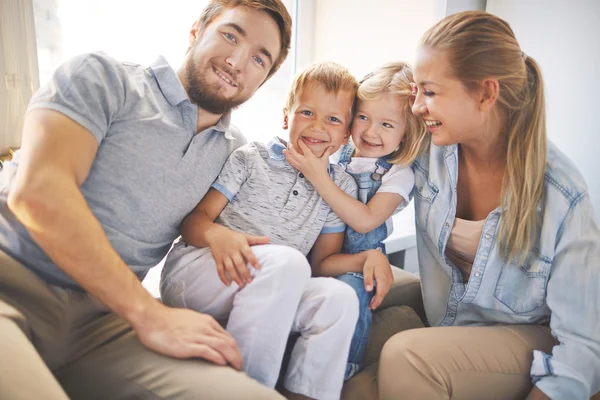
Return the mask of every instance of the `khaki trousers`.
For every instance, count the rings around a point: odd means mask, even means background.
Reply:
[[[84,294],[46,284],[34,274],[4,253],[0,253],[0,399],[20,400],[43,399],[48,400],[69,399],[207,399],[283,399],[279,394],[259,384],[242,373],[228,367],[217,366],[201,360],[178,360],[154,353],[143,346],[127,323],[93,298]]]
[[[534,349],[549,353],[557,343],[547,327],[534,325],[517,325],[513,326],[468,327],[439,327],[414,329],[401,332],[392,337],[385,345],[382,351],[379,367],[379,400],[446,399],[501,400],[524,399],[532,388],[530,373]]]

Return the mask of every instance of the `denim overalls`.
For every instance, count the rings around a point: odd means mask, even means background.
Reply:
[[[374,293],[365,291],[363,274],[350,272],[338,277],[338,279],[350,285],[357,293],[360,307],[358,320],[350,348],[348,364],[346,368],[345,379],[350,379],[360,368],[360,364],[365,353],[372,324],[372,315],[369,305]],[[382,225],[365,234],[356,233],[349,225],[346,229],[342,252],[346,254],[355,254],[371,249],[376,249],[385,253],[385,246],[383,241],[389,235],[385,221]],[[379,158],[374,164],[376,168],[374,172],[348,173],[356,180],[358,187],[358,199],[366,205],[381,186],[383,175],[389,171],[392,166],[383,158]],[[350,161],[355,148],[353,144],[350,142],[342,148],[338,164],[346,169],[347,165]]]

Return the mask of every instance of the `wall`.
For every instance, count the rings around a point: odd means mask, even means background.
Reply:
[[[447,0],[446,15],[450,15],[461,11],[470,10],[486,10],[486,6],[487,0]]]
[[[600,157],[597,153],[600,149],[600,137],[599,130],[593,121],[599,109],[600,75],[598,68],[600,64],[600,1],[596,0],[545,0],[543,3],[537,0],[487,0],[487,10],[507,20],[512,27],[523,50],[538,61],[541,66],[546,90],[548,134],[550,139],[565,153],[571,158],[586,179],[597,216],[600,216]]]
[[[330,60],[344,64],[359,78],[383,63],[391,61],[405,61],[413,63],[416,47],[421,36],[428,28],[445,15],[446,7],[446,0],[371,0],[367,2],[363,0],[317,0],[315,14],[314,57],[316,62]]]

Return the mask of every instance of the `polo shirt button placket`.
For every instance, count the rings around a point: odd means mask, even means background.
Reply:
[[[293,190],[293,192],[292,192],[294,196],[297,196],[299,192],[297,190]]]

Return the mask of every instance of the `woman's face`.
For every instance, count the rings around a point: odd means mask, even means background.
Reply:
[[[442,146],[467,142],[481,136],[485,131],[485,114],[482,110],[481,103],[476,94],[469,92],[462,82],[450,76],[450,68],[446,55],[442,52],[425,48],[421,48],[418,53],[414,71],[414,76],[417,90],[416,97],[412,110],[414,114],[422,117],[426,123],[431,134],[432,143],[438,146]]]

